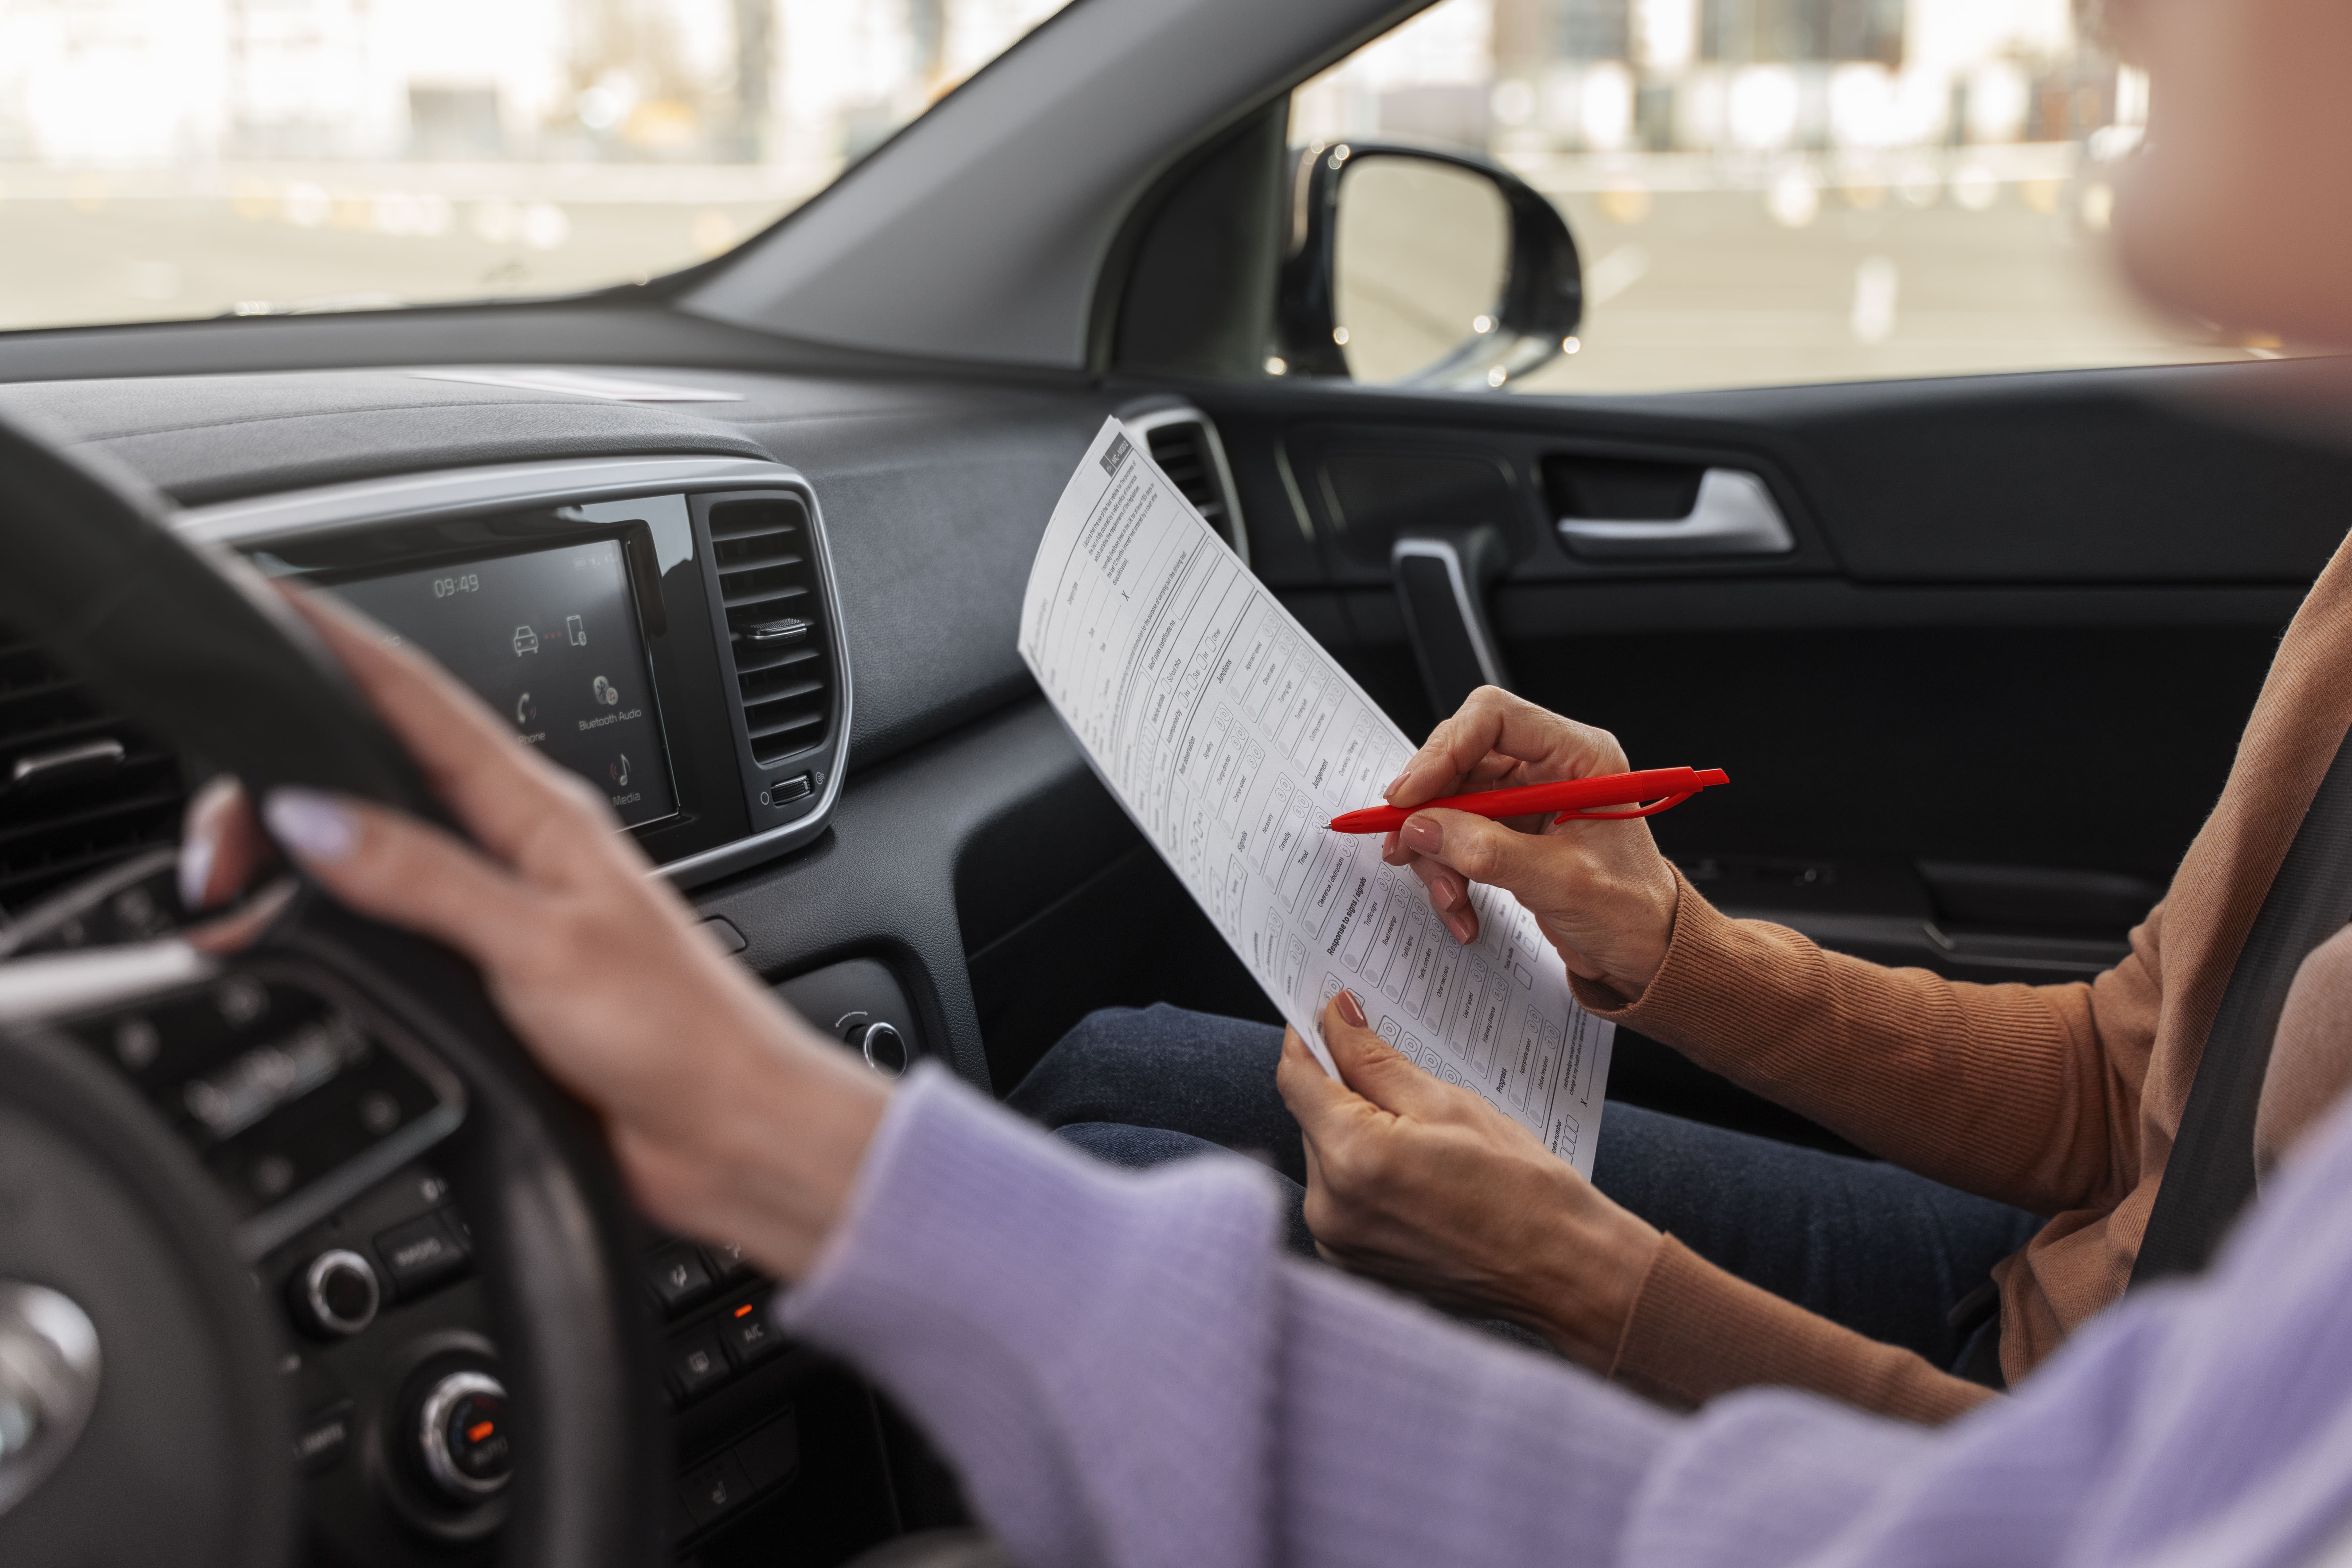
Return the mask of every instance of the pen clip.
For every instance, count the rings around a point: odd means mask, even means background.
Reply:
[[[1597,821],[1617,821],[1651,816],[1670,809],[1687,800],[1697,792],[1694,790],[1681,793],[1630,810],[1605,812],[1563,812],[1552,819],[1555,825],[1576,820]]]

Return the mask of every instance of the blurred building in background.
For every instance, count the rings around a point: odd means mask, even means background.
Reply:
[[[1299,124],[1311,136],[1401,136],[1475,147],[1521,159],[1571,153],[1698,153],[1733,159],[1798,152],[1867,156],[1901,149],[2077,142],[2106,127],[2145,118],[2145,89],[2076,30],[2073,0],[1448,0],[1317,80],[1300,96]]]
[[[0,0],[0,161],[94,166],[290,160],[787,163],[814,172],[863,152],[1063,4],[1063,0]]]
[[[96,166],[251,160],[352,160],[782,163],[812,171],[859,154],[1054,10],[1062,0],[0,0],[0,161]],[[1420,136],[1520,156],[1645,151],[1754,154],[2074,141],[2135,113],[2128,81],[2074,30],[2071,0],[1447,0],[1314,84],[1300,110],[1314,133]]]

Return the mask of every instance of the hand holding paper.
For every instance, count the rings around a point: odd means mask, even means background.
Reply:
[[[1606,1373],[1661,1239],[1659,1231],[1604,1196],[1576,1169],[1552,1157],[1528,1130],[1477,1096],[1444,1085],[1391,1050],[1360,1023],[1344,991],[1324,1020],[1324,1037],[1344,1081],[1333,1079],[1317,1065],[1295,1033],[1287,1037],[1277,1087],[1302,1130],[1309,1175],[1304,1216],[1325,1258],[1356,1273],[1378,1278],[1455,1310],[1509,1320],[1543,1334],[1572,1359]]]
[[[1254,578],[1115,420],[1106,420],[1057,505],[1041,542],[1024,602],[1020,651],[1095,768],[1326,1068],[1319,1016],[1343,985],[1362,998],[1377,1036],[1427,1071],[1472,1089],[1579,1170],[1590,1173],[1613,1030],[1575,1005],[1560,958],[1524,907],[1489,886],[1465,888],[1462,901],[1475,916],[1475,939],[1459,946],[1398,867],[1384,864],[1376,840],[1330,833],[1324,825],[1398,773],[1415,750],[1337,664]]]

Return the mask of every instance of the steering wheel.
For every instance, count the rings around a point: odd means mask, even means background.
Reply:
[[[156,1105],[67,1032],[44,1026],[0,971],[0,1562],[16,1565],[140,1560],[274,1568],[293,1550],[298,1515],[280,1336],[246,1265],[254,1247],[216,1183]],[[656,1559],[667,1479],[665,1418],[626,1199],[593,1118],[543,1076],[503,1025],[470,967],[436,945],[353,916],[313,890],[301,890],[228,965],[296,973],[404,1034],[463,1111],[432,1157],[448,1178],[488,1293],[502,1373],[513,1386],[513,1478],[505,1493],[501,1561],[525,1568],[637,1568]],[[260,792],[291,783],[357,795],[445,821],[418,772],[294,616],[242,559],[190,547],[164,526],[170,505],[136,476],[0,421],[0,613],[131,721]],[[46,962],[85,1005],[131,962],[110,950]],[[167,972],[180,944],[165,942],[140,961]]]

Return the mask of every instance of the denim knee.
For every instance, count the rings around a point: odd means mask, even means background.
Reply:
[[[1229,1148],[1263,1153],[1293,1180],[1304,1180],[1298,1132],[1274,1085],[1282,1037],[1276,1026],[1156,1004],[1144,1009],[1111,1008],[1090,1014],[1064,1037],[1006,1098],[1008,1107],[1052,1130],[1083,1121],[1178,1131]]]

